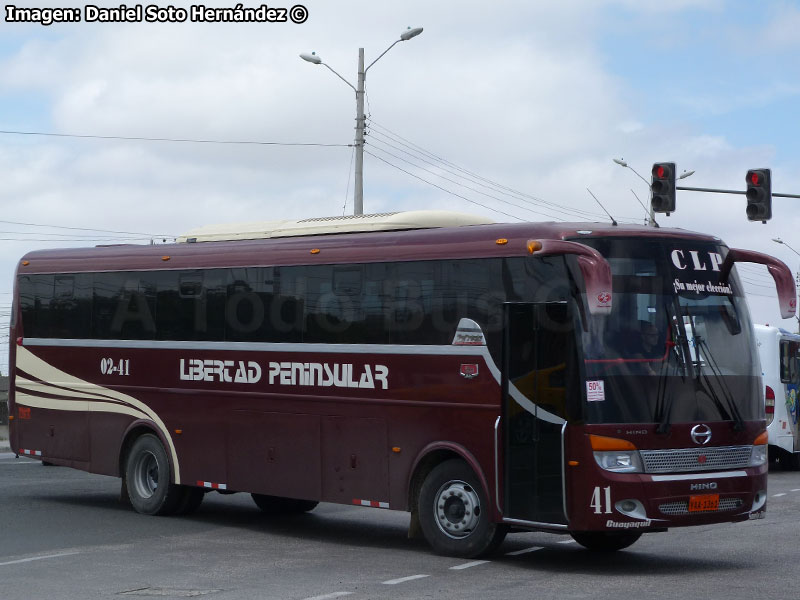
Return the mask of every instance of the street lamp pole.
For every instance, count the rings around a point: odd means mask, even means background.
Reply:
[[[622,158],[612,158],[613,162],[625,168],[629,169],[641,179],[642,179],[650,190],[651,184]],[[649,227],[656,227],[655,214],[651,200],[649,211]],[[695,171],[683,171],[685,172],[676,178],[678,179],[684,179],[695,173]]]
[[[356,114],[355,159],[354,208],[354,215],[363,215],[363,160],[365,125],[364,102],[366,73],[372,66],[399,42],[408,40],[422,33],[423,27],[413,28],[409,27],[405,32],[370,64],[365,69],[364,64],[364,48],[359,48],[358,61],[357,86],[354,86],[328,65],[314,52],[300,54],[301,58],[313,64],[322,64],[354,90],[356,95]]]

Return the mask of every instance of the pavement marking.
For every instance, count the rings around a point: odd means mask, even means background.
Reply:
[[[526,548],[521,550],[509,552],[504,555],[508,556],[515,556],[540,550],[544,549],[543,547],[533,546],[534,547]]]
[[[575,540],[571,539],[567,540],[565,540],[557,542],[557,543],[561,544],[565,544],[576,543]]]
[[[66,552],[49,555],[26,558],[9,561],[0,563],[0,566],[4,566],[8,565],[17,564],[41,560],[55,558],[72,555],[81,553],[77,551],[73,551],[71,552]]]
[[[304,599],[305,600],[327,600],[341,597],[350,595],[354,592],[344,591],[342,592],[335,592],[327,594],[321,595],[316,596]]]
[[[474,561],[455,566],[450,567],[449,570],[461,570],[488,563],[491,561],[483,560]]]
[[[0,464],[17,465],[39,465],[42,464],[38,461],[27,461],[29,460],[21,461],[13,459],[13,454],[12,459],[0,458]]]
[[[414,575],[400,578],[386,581],[382,582],[382,584],[387,585],[394,585],[418,579],[429,577],[431,575],[423,574],[417,574],[419,575]]]
[[[789,490],[792,492],[800,492],[800,489],[791,489],[793,490]]]
[[[781,497],[786,495],[786,493],[777,493],[779,494],[774,494],[773,497]]]

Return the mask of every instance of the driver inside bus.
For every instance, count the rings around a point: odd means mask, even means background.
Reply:
[[[641,353],[644,358],[655,358],[663,355],[663,350],[658,344],[660,335],[657,327],[653,324],[647,321],[642,321],[640,327],[640,339]]]
[[[636,353],[637,358],[646,359],[641,362],[643,370],[646,374],[655,375],[660,366],[657,360],[647,360],[663,357],[664,349],[659,343],[660,334],[658,328],[653,324],[647,321],[640,321],[639,336],[639,347]]]

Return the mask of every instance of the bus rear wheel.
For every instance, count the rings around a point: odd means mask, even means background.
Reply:
[[[317,501],[306,500],[287,498],[253,493],[251,496],[258,507],[266,514],[299,514],[311,511],[318,505]]]
[[[171,483],[171,469],[165,449],[158,438],[152,434],[143,434],[133,443],[127,457],[125,472],[130,503],[137,512],[150,515],[164,515],[174,513],[180,506],[181,502],[185,497],[184,487]]]
[[[435,552],[446,555],[468,558],[478,557],[492,552],[503,540],[507,532],[506,526],[490,521],[491,508],[477,477],[469,466],[461,459],[452,459],[438,465],[429,473],[423,483],[419,493],[418,512],[423,534]]]
[[[637,541],[641,536],[642,532],[623,532],[619,533],[593,532],[570,532],[573,539],[581,545],[590,550],[600,552],[614,552],[628,547]]]

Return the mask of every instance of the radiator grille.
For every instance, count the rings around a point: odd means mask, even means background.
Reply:
[[[688,501],[676,501],[659,505],[659,509],[662,514],[672,516],[690,514],[688,508]],[[721,498],[719,502],[717,511],[701,511],[704,512],[722,512],[735,510],[739,508],[744,504],[741,498]],[[695,515],[700,513],[691,513]]]
[[[727,447],[691,448],[663,450],[641,450],[640,454],[644,465],[644,471],[648,473],[658,473],[700,471],[743,468],[749,466],[753,446],[731,446]]]

